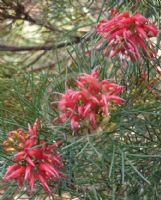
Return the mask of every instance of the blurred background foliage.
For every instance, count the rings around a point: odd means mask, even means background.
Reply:
[[[50,142],[58,138],[61,138],[66,141],[60,151],[65,164],[65,170],[69,177],[68,180],[64,181],[56,192],[66,191],[80,199],[95,200],[104,200],[108,199],[117,200],[159,200],[161,193],[161,154],[161,125],[160,123],[161,119],[160,76],[156,75],[155,71],[151,63],[145,62],[144,65],[145,69],[150,72],[147,80],[143,82],[140,79],[140,73],[139,63],[134,64],[127,61],[126,63],[120,63],[117,58],[112,60],[105,58],[92,47],[97,44],[98,36],[94,33],[94,28],[97,22],[103,18],[108,18],[111,8],[115,7],[120,11],[127,11],[133,13],[138,11],[155,23],[160,30],[161,0],[139,0],[62,0],[0,0],[0,97],[0,141],[3,142],[6,137],[6,132],[20,127],[26,129],[28,123],[33,123],[38,116],[43,122],[41,129],[41,135]],[[68,124],[55,127],[52,123],[53,118],[57,115],[57,108],[52,109],[50,104],[53,100],[53,92],[64,92],[66,87],[74,86],[75,79],[80,72],[89,72],[98,65],[101,65],[101,69],[100,78],[111,78],[124,85],[128,88],[126,92],[123,96],[126,100],[126,104],[115,110],[111,115],[111,119],[105,119],[94,134],[87,135],[86,130],[79,134],[72,134]],[[17,193],[17,188],[15,183],[8,185],[3,185],[4,194],[2,199],[12,199]],[[0,145],[0,154],[2,162],[0,165],[2,176],[6,166],[9,164],[8,157]],[[158,39],[154,41],[160,52],[160,41],[161,35],[159,31]],[[41,190],[39,186],[36,189],[32,199],[36,199]],[[152,85],[152,91],[149,91],[147,87],[156,78],[156,83]],[[120,66],[123,67],[123,74],[120,70]],[[23,189],[20,195],[24,193]]]
[[[41,0],[26,0],[22,1],[14,0],[5,0],[0,2],[0,29],[1,27],[0,35],[0,91],[1,95],[0,98],[1,106],[14,109],[17,107],[14,103],[12,92],[13,91],[14,79],[19,82],[19,86],[26,87],[26,82],[24,79],[24,74],[31,72],[39,72],[37,74],[43,70],[51,70],[52,73],[56,73],[58,64],[63,63],[62,66],[70,65],[71,61],[71,58],[65,49],[80,42],[83,35],[88,32],[96,21],[96,19],[102,5],[102,1],[75,1],[63,0],[59,1]],[[25,90],[23,94],[27,95]],[[38,78],[38,76],[34,75]]]

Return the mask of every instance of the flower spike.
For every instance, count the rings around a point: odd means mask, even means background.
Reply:
[[[82,124],[85,123],[89,122],[89,128],[94,129],[97,127],[97,117],[100,116],[108,116],[109,114],[109,104],[110,102],[120,106],[122,104],[126,101],[122,99],[122,98],[117,95],[119,95],[124,91],[125,87],[116,84],[109,80],[98,80],[99,70],[95,70],[90,74],[83,74],[76,80],[76,84],[77,90],[71,89],[66,90],[65,94],[62,95],[58,105],[58,108],[60,112],[59,121],[61,123],[65,122],[68,118],[70,121],[70,125],[73,130],[77,130],[82,127]],[[56,121],[54,118],[54,122]]]

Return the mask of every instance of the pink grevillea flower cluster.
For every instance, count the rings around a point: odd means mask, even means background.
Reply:
[[[135,14],[131,16],[128,12],[124,12],[116,16],[114,15],[111,19],[107,20],[103,20],[99,22],[99,23],[96,27],[96,32],[97,32],[104,38],[99,42],[98,46],[101,46],[102,42],[107,42],[107,44],[103,51],[106,56],[114,57],[116,55],[122,55],[130,57],[131,61],[134,62],[138,59],[147,55],[148,57],[152,58],[156,56],[156,52],[149,38],[157,36],[158,30],[156,26],[148,21],[145,17],[138,13]]]
[[[74,130],[80,128],[82,123],[87,122],[88,126],[92,128],[93,129],[95,129],[97,125],[97,116],[108,116],[109,112],[109,103],[112,102],[117,105],[120,105],[124,103],[124,100],[117,95],[119,95],[124,91],[124,87],[118,85],[114,83],[109,80],[99,80],[98,78],[99,72],[95,71],[90,74],[82,74],[76,82],[76,90],[74,89],[70,89],[66,90],[65,94],[63,94],[60,101],[59,102],[58,107],[61,112],[62,112],[60,116],[59,117],[59,122],[64,122],[68,119],[70,119],[71,128]]]
[[[28,183],[30,187],[30,193],[32,193],[34,188],[35,182],[35,181],[39,181],[41,184],[44,190],[51,194],[52,194],[52,192],[48,185],[48,180],[55,182],[58,182],[62,177],[63,179],[64,175],[61,171],[63,167],[63,165],[60,156],[56,151],[57,147],[59,147],[62,143],[62,141],[57,141],[54,143],[49,145],[42,141],[40,140],[38,143],[38,134],[37,132],[38,124],[37,122],[32,126],[34,127],[29,126],[28,133],[28,137],[24,137],[23,144],[21,147],[21,149],[18,153],[14,155],[12,160],[13,164],[12,165],[8,167],[6,174],[5,173],[4,178],[6,181],[17,180],[19,188],[20,187],[21,188],[24,182]],[[23,136],[22,132],[21,130],[21,136],[22,134]]]

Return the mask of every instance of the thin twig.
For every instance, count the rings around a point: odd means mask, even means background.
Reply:
[[[9,51],[13,52],[24,51],[37,51],[46,50],[44,51],[51,50],[57,48],[61,48],[71,45],[72,43],[76,44],[80,42],[82,40],[78,37],[77,37],[71,42],[61,43],[57,45],[51,44],[44,44],[37,46],[24,46],[8,45],[0,45],[0,51]]]

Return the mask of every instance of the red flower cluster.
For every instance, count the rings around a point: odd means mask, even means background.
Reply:
[[[24,181],[28,183],[30,186],[30,193],[32,193],[34,188],[35,180],[39,181],[42,185],[45,191],[49,192],[51,194],[52,192],[48,185],[47,181],[48,179],[57,182],[62,178],[64,177],[63,173],[60,171],[63,167],[61,159],[58,153],[54,150],[62,144],[62,141],[58,141],[50,145],[46,144],[43,140],[38,142],[38,137],[37,133],[38,123],[36,122],[31,128],[29,125],[28,133],[28,137],[25,141],[24,139],[23,148],[12,158],[13,165],[9,166],[6,173],[4,177],[5,180],[8,181],[15,179],[16,179],[20,188],[22,187]]]
[[[104,54],[112,57],[118,54],[127,56],[134,62],[139,58],[143,56],[142,52],[143,53],[147,54],[147,56],[152,57],[156,56],[156,52],[153,45],[152,44],[149,39],[149,38],[158,36],[157,35],[158,31],[157,27],[153,24],[150,23],[145,17],[138,13],[137,13],[132,16],[127,12],[124,12],[120,14],[116,16],[115,16],[108,20],[102,20],[96,27],[96,32],[97,32],[103,37],[103,41],[102,40],[100,41],[98,46],[99,46],[103,43],[101,42],[107,42],[107,46],[104,50]],[[138,50],[141,49],[142,53]]]
[[[81,123],[85,121],[87,121],[90,125],[92,129],[95,129],[97,124],[97,115],[106,115],[106,117],[109,113],[108,108],[109,101],[119,105],[124,103],[124,100],[118,96],[116,96],[120,94],[124,91],[124,87],[118,85],[108,80],[98,80],[98,76],[99,72],[95,71],[91,74],[83,74],[76,82],[76,84],[77,90],[71,89],[66,90],[65,94],[63,94],[58,106],[59,110],[63,112],[59,117],[59,121],[63,123],[64,122],[69,118],[70,120],[71,125],[72,129],[77,129],[79,128]]]

